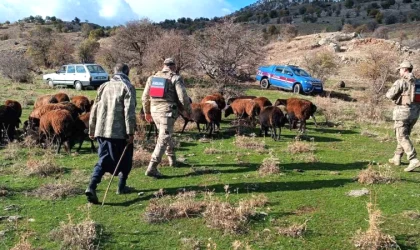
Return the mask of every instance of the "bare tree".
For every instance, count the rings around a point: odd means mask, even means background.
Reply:
[[[54,41],[48,52],[48,60],[51,64],[52,67],[56,67],[64,64],[73,62],[74,59],[72,54],[74,53],[74,47],[65,37],[61,36],[57,36],[57,37]]]
[[[218,23],[213,26],[195,34],[194,39],[195,59],[201,69],[215,82],[220,85],[235,84],[242,78],[253,73],[259,63],[262,59],[262,39],[257,33],[250,30],[240,24],[233,23],[232,21],[226,21],[222,23]]]
[[[143,20],[133,21],[127,22],[125,26],[121,27],[117,30],[115,38],[114,37],[113,47],[118,48],[119,53],[118,58],[126,62],[129,62],[131,66],[137,67],[137,73],[141,75],[144,65],[144,58],[148,49],[150,44],[160,35],[161,31],[159,27],[155,25],[148,19],[141,19]]]
[[[4,52],[0,59],[0,73],[5,77],[17,82],[30,82],[32,78],[31,75],[31,64],[30,60],[23,55],[16,52]]]
[[[149,71],[154,71],[158,70],[162,67],[163,61],[166,58],[171,57],[175,59],[177,67],[176,71],[178,73],[183,70],[191,68],[194,64],[194,60],[192,50],[192,42],[190,37],[183,33],[179,31],[173,30],[161,32],[160,38],[153,41],[151,43],[146,50],[144,61],[145,68]]]
[[[113,67],[115,66],[118,61],[118,53],[112,48],[105,48],[101,47],[98,51],[95,56],[95,62],[96,62],[105,67],[108,71],[108,72],[112,72]]]

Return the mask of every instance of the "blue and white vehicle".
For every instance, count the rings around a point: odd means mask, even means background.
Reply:
[[[52,88],[57,85],[62,85],[73,86],[77,90],[82,90],[87,87],[91,86],[95,88],[99,86],[103,83],[109,81],[109,76],[107,72],[100,65],[96,64],[70,64],[68,65],[63,65],[59,70],[54,73],[48,74],[43,75],[43,80]]]
[[[260,88],[267,89],[271,86],[286,90],[290,90],[297,94],[302,93],[300,94],[307,93],[305,94],[314,93],[323,93],[323,83],[318,79],[312,77],[304,70],[296,66],[290,65],[270,65],[268,66],[262,66],[258,68],[258,71],[256,76],[256,80],[260,82]]]

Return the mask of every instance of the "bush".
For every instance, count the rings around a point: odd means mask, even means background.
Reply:
[[[305,68],[307,68],[309,72],[310,73],[315,77],[319,79],[323,82],[338,69],[338,64],[334,57],[334,53],[330,51],[325,50],[317,53],[313,53],[309,56],[305,56],[304,61]]]
[[[354,1],[352,0],[346,0],[344,4],[345,7],[349,9],[351,9],[354,5]]]
[[[95,41],[90,39],[85,39],[80,45],[77,50],[78,57],[80,62],[83,63],[93,63],[94,61],[94,57],[96,53],[99,49],[100,45],[99,43]]]
[[[397,17],[393,15],[388,15],[390,16],[386,16],[385,19],[385,24],[388,25],[397,23],[398,21]]]
[[[74,61],[74,59],[72,55],[74,52],[74,46],[64,37],[58,36],[54,42],[49,50],[48,55],[48,59],[51,64],[52,67],[55,67],[60,66],[64,64],[70,63]]]
[[[275,25],[271,25],[268,29],[268,33],[271,35],[274,35],[279,33],[279,32]]]
[[[0,41],[4,41],[9,39],[9,35],[7,34],[2,34],[4,35],[0,35]]]
[[[38,66],[43,66],[49,68],[51,65],[48,59],[49,50],[54,42],[54,37],[52,29],[45,27],[41,26],[37,26],[36,29],[30,31],[28,41],[29,39],[29,44],[27,52],[30,56],[33,62]]]
[[[403,0],[403,3],[412,3],[412,0]]]
[[[23,55],[18,54],[11,52],[7,52],[0,57],[0,73],[5,77],[17,82],[29,82],[32,80],[31,71],[30,73],[31,64],[30,60]]]
[[[378,23],[382,23],[383,18],[383,14],[380,12],[378,12],[375,17],[375,19]]]
[[[281,30],[281,36],[288,40],[290,40],[298,35],[298,30],[295,25],[290,24],[288,24],[284,26],[283,27]]]
[[[89,37],[90,33],[93,29],[93,27],[89,24],[87,23],[83,23],[81,27],[81,33],[82,37],[87,38]]]
[[[373,18],[376,17],[377,14],[381,12],[377,9],[372,9],[368,12],[368,16]]]
[[[355,31],[354,27],[352,26],[354,25],[348,24],[344,24],[341,31],[345,33],[351,33]]]
[[[373,36],[373,37],[383,39],[388,39],[388,37],[389,29],[386,27],[382,26],[378,28],[374,31]]]
[[[382,2],[381,3],[381,7],[384,9],[389,9],[391,5],[388,1],[384,1]]]

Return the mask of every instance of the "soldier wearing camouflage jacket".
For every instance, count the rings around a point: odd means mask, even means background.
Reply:
[[[420,113],[420,103],[415,100],[415,86],[416,79],[412,73],[413,66],[409,61],[405,61],[398,67],[399,73],[401,78],[395,82],[386,94],[387,98],[392,100],[395,104],[393,112],[394,127],[397,141],[397,146],[393,158],[389,159],[389,162],[398,166],[401,164],[401,158],[404,153],[405,152],[410,163],[408,167],[403,170],[409,172],[420,166],[420,162],[417,158],[417,154],[412,142],[410,139],[411,130],[416,123]]]
[[[169,58],[164,61],[163,70],[148,78],[142,97],[142,100],[145,117],[148,122],[154,121],[159,131],[157,142],[145,175],[157,178],[164,176],[156,169],[161,160],[164,153],[168,156],[169,166],[176,166],[176,158],[174,150],[174,145],[172,137],[175,121],[178,115],[180,109],[184,109],[184,114],[188,117],[192,112],[189,98],[186,92],[182,78],[174,72],[175,70],[175,62],[173,58]],[[154,82],[156,79],[160,79],[165,82],[165,90],[161,97],[153,96],[154,86]]]

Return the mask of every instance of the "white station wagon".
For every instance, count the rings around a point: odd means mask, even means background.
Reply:
[[[109,81],[109,75],[100,65],[96,64],[70,64],[62,66],[56,73],[47,74],[43,75],[43,78],[50,87],[54,87],[56,85],[60,85],[73,86],[77,90],[82,90],[87,87],[91,86],[95,88],[99,86],[103,83]]]

